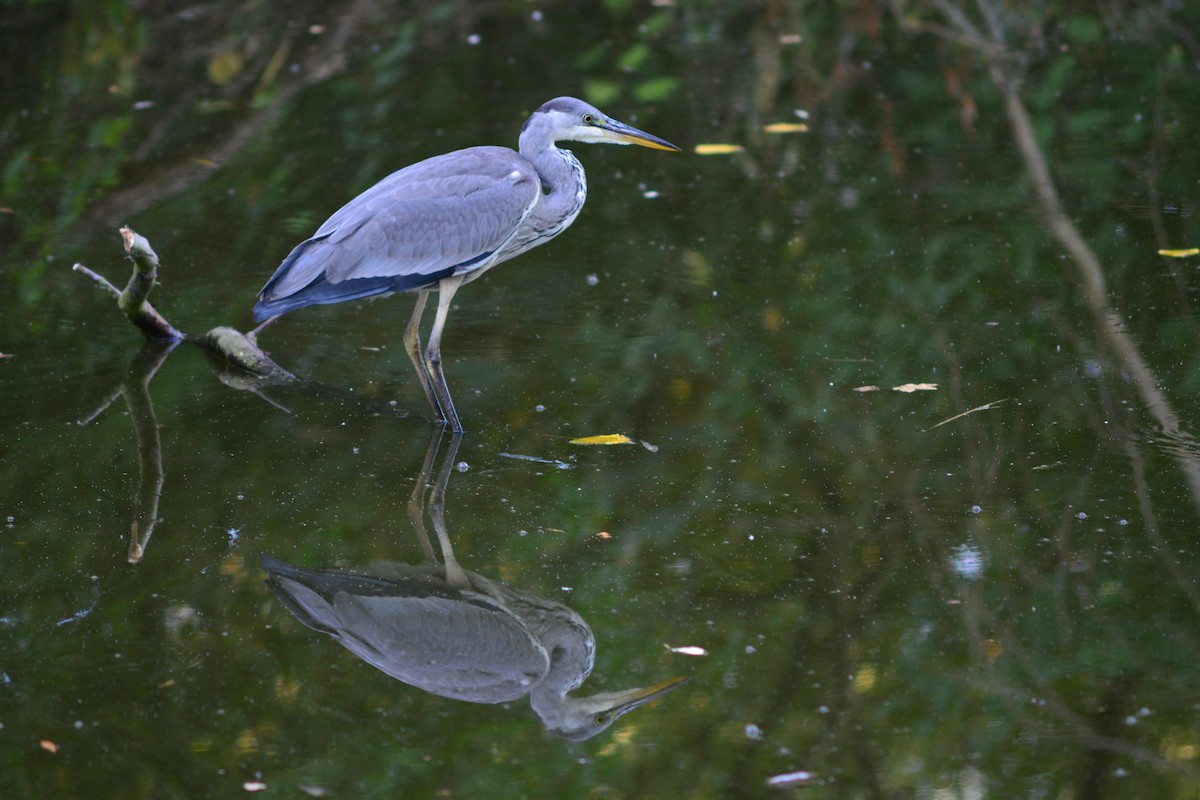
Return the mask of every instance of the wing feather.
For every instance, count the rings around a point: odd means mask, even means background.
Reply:
[[[331,302],[385,292],[419,288],[446,276],[479,268],[511,238],[540,197],[540,179],[531,164],[511,149],[497,147],[475,147],[428,159],[393,173],[339,209],[309,239],[295,247],[260,293],[259,307],[279,314],[312,303]]]

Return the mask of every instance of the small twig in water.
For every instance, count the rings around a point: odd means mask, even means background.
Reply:
[[[944,420],[922,431],[927,432],[959,419],[968,415],[979,411],[990,410],[1009,400],[1010,399],[1006,398],[997,401],[993,401],[960,413]]]

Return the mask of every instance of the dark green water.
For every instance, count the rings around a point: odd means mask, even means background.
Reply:
[[[443,4],[421,12],[401,4],[203,5],[175,11],[10,4],[0,15],[6,63],[0,75],[0,398],[0,796],[42,798],[180,798],[266,796],[527,798],[811,797],[1195,797],[1200,795],[1200,504],[1198,258],[1157,255],[1200,245],[1196,8],[1160,14],[1135,4],[1041,10],[1006,5],[1007,42],[1026,70],[1019,96],[1071,227],[1100,265],[1093,272],[1057,238],[984,55],[870,7],[677,4]],[[309,384],[252,391],[220,380],[196,345],[155,353],[73,264],[79,261],[122,285],[129,273],[115,228],[125,222],[150,239],[164,264],[154,303],[180,329],[249,328],[255,294],[289,250],[346,200],[395,168],[461,146],[514,143],[527,113],[558,94],[575,94],[684,148],[682,154],[576,145],[591,190],[580,220],[556,241],[499,267],[458,294],[444,344],[447,375],[466,429],[446,490],[446,531],[463,568],[573,609],[595,632],[595,668],[582,693],[690,680],[582,744],[551,737],[523,698],[495,706],[443,699],[392,679],[293,618],[263,583],[262,554],[306,567],[366,568],[375,561],[422,562],[407,510],[435,431],[399,339],[412,303],[407,296],[296,311],[263,334],[261,345]],[[570,438],[621,432],[650,446],[586,447]],[[905,17],[928,28],[954,21],[919,3]],[[697,155],[696,144],[741,144],[733,155]],[[768,778],[798,771],[803,789],[769,787]],[[807,132],[765,133],[775,122],[807,123]]]

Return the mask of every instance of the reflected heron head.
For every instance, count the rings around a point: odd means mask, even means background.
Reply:
[[[606,730],[620,717],[638,707],[656,699],[685,682],[688,678],[673,678],[646,688],[637,688],[621,691],[601,693],[585,697],[563,697],[563,705],[548,713],[535,702],[534,707],[546,728],[559,737],[573,741],[582,741],[593,737]]]

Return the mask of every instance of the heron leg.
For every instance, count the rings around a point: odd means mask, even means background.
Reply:
[[[252,342],[256,342],[258,334],[277,321],[282,317],[282,313],[269,318],[245,335]]]
[[[433,392],[440,407],[444,423],[456,434],[460,434],[464,431],[452,401],[448,385],[444,375],[440,350],[441,339],[451,303],[455,293],[463,281],[462,277],[457,276],[441,280],[438,287],[439,295],[438,305],[433,326],[427,344],[424,361]]]
[[[429,291],[419,291],[412,315],[403,333],[403,340],[404,346],[418,376],[423,390],[436,418],[441,421],[445,422],[445,417],[435,395],[430,376],[421,355],[421,346],[419,336],[419,326]]]

